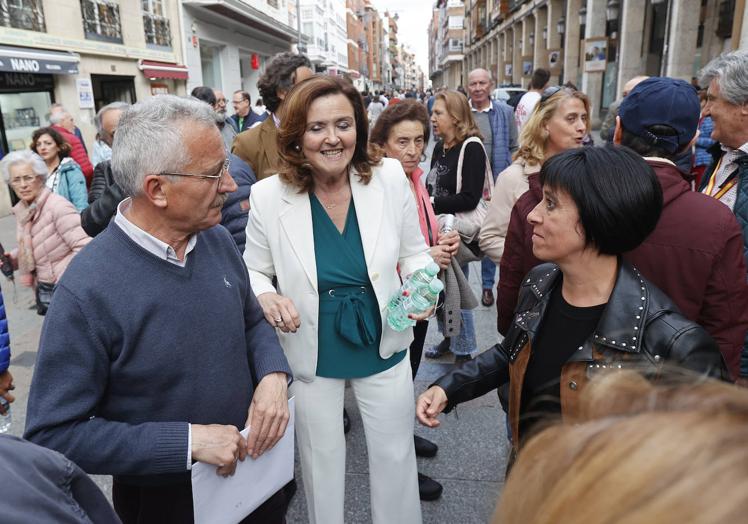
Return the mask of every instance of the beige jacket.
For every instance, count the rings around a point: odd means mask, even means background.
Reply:
[[[528,180],[529,175],[536,173],[540,170],[540,165],[527,165],[524,159],[518,159],[498,175],[492,197],[479,236],[479,247],[495,263],[499,266],[503,251],[512,209],[518,198],[529,189]]]

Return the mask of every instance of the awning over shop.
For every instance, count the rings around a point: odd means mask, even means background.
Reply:
[[[0,71],[37,74],[60,74],[71,75],[78,74],[78,65],[80,58],[78,54],[70,52],[62,52],[43,49],[4,46],[0,46]]]
[[[140,60],[138,66],[145,76],[152,79],[179,79],[184,80],[188,79],[188,67],[174,63],[161,62],[146,60]]]

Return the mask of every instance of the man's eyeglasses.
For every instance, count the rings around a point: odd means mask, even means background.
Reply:
[[[23,176],[10,179],[9,183],[13,186],[19,186],[23,183],[31,184],[37,177],[33,175],[25,175],[27,176]]]
[[[224,173],[228,172],[230,165],[230,158],[227,157],[223,163],[220,169],[217,173],[208,175],[202,174],[177,173],[169,172],[165,172],[159,173],[159,176],[172,176],[191,177],[207,179],[214,180],[220,180],[224,174]]]

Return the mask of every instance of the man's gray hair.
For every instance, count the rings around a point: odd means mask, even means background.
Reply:
[[[111,103],[104,106],[97,112],[94,123],[98,133],[100,134],[104,131],[102,125],[102,120],[105,113],[112,110],[119,110],[124,112],[126,110],[130,107],[130,104],[126,102],[117,101]]]
[[[700,81],[702,86],[708,86],[715,78],[719,86],[721,98],[734,105],[741,105],[748,102],[748,50],[739,50],[720,55],[708,63],[700,72]]]
[[[47,178],[48,170],[44,160],[36,153],[28,149],[24,149],[12,152],[5,156],[0,163],[0,169],[7,184],[10,180],[10,171],[12,167],[21,164],[27,164],[31,166],[32,170],[37,177],[41,177],[44,182]]]
[[[159,95],[133,105],[122,115],[113,141],[111,166],[114,178],[126,196],[134,196],[143,192],[143,181],[147,175],[169,172],[179,172],[192,161],[191,153],[184,145],[183,129],[200,125],[208,129],[217,130],[212,108],[203,102],[192,98],[183,98],[172,95]]]
[[[58,104],[54,104],[51,107],[51,111],[49,117],[49,123],[55,125],[60,124],[63,119],[65,115],[70,114],[62,105]]]

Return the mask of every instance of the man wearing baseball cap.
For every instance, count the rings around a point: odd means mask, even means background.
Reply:
[[[733,379],[737,379],[740,358],[748,328],[748,287],[741,229],[732,212],[714,199],[694,191],[674,162],[688,154],[697,136],[700,108],[698,96],[694,88],[683,80],[661,77],[652,77],[638,84],[620,104],[613,143],[629,147],[641,155],[654,170],[662,186],[664,207],[655,231],[637,248],[625,256],[641,273],[669,296],[687,318],[703,326],[718,343]]]

